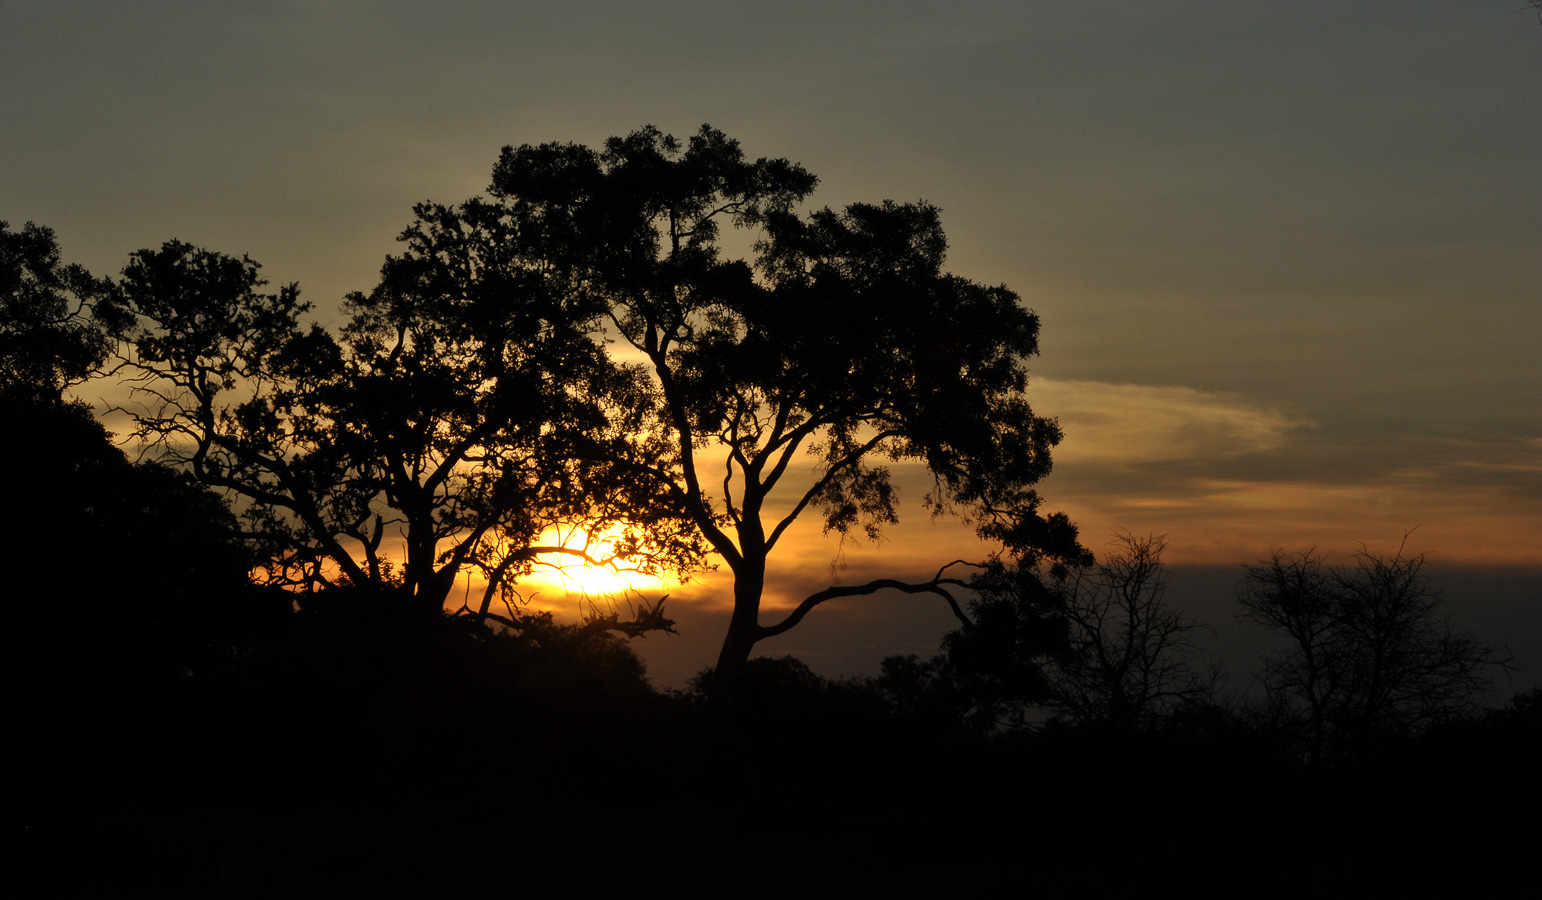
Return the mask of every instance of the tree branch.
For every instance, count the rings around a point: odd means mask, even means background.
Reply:
[[[812,501],[815,496],[843,470],[857,463],[868,453],[884,440],[896,436],[893,432],[883,431],[829,467],[823,476],[800,499],[791,512],[775,526],[766,544],[767,552],[773,547],[785,531]],[[785,466],[785,460],[777,465],[778,471]],[[796,446],[788,448],[788,454],[794,450]]]
[[[969,584],[963,579],[942,577],[945,571],[955,565],[977,565],[956,559],[942,567],[930,581],[916,583],[903,582],[895,579],[879,579],[855,586],[832,586],[807,597],[781,622],[775,625],[759,627],[756,641],[780,634],[794,627],[817,606],[831,599],[867,595],[888,589],[910,594],[930,593],[942,597],[965,628],[973,628],[973,623],[946,587],[970,588]]]

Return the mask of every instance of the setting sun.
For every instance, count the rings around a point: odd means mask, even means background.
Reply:
[[[544,602],[538,605],[563,602],[559,598],[573,597],[587,599],[613,598],[634,591],[650,592],[667,589],[679,583],[675,580],[639,572],[628,561],[615,559],[617,551],[615,543],[619,536],[615,528],[592,536],[576,528],[562,529],[551,528],[541,534],[539,545],[558,546],[577,553],[547,553],[539,559],[533,572],[519,583],[520,592],[532,603],[538,594]]]

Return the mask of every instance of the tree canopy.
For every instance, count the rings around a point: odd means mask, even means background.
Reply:
[[[981,285],[944,271],[946,243],[938,209],[928,204],[888,202],[799,211],[818,181],[788,159],[751,159],[724,133],[706,126],[684,143],[650,126],[597,148],[557,143],[505,149],[494,170],[491,193],[514,220],[530,223],[548,267],[603,313],[611,334],[647,363],[655,402],[647,429],[672,464],[637,469],[678,505],[733,574],[735,608],[719,663],[719,684],[732,684],[755,642],[787,630],[823,600],[893,588],[942,594],[958,610],[950,590],[966,582],[943,572],[921,584],[886,580],[819,591],[775,625],[758,621],[768,557],[797,519],[813,507],[828,533],[877,535],[897,517],[891,464],[919,461],[931,475],[930,509],[960,513],[976,524],[981,535],[1029,559],[1079,557],[1074,528],[1062,514],[1043,515],[1034,485],[1050,471],[1050,452],[1062,435],[1055,420],[1035,415],[1026,398],[1026,360],[1037,352],[1039,321],[1007,287]],[[744,259],[728,253],[725,227],[745,232],[753,249]],[[812,463],[811,481],[790,474]]]
[[[461,611],[516,627],[523,615],[513,601],[516,579],[553,554],[645,568],[689,569],[698,556],[695,536],[669,524],[673,515],[635,478],[636,464],[649,459],[636,440],[637,373],[613,362],[587,332],[594,316],[513,252],[519,243],[499,233],[508,224],[481,204],[457,208],[420,205],[417,220],[402,236],[406,252],[386,261],[378,287],[346,298],[347,322],[338,334],[299,321],[308,310],[294,284],[269,292],[256,263],[175,242],[134,254],[110,301],[129,349],[121,365],[145,402],[136,414],[139,432],[203,481],[234,496],[251,532],[265,543],[267,580],[307,590],[348,584],[380,597],[408,598],[425,613],[441,611],[459,575],[472,570],[483,576],[479,596]],[[562,527],[608,536],[607,551],[542,538]],[[655,604],[636,623],[608,622],[632,630],[668,626]]]
[[[82,266],[64,263],[53,230],[29,222],[19,231],[10,231],[8,223],[0,219],[0,394],[20,399],[59,401],[67,387],[87,379],[104,362],[111,350],[111,341],[93,317],[94,307],[106,289],[106,283],[90,275]]]

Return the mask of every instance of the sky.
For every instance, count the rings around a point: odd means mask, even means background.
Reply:
[[[924,199],[942,209],[954,273],[1017,290],[1043,323],[1028,396],[1038,414],[1057,417],[1067,435],[1041,493],[1099,550],[1116,530],[1167,535],[1173,565],[1231,568],[1280,548],[1391,552],[1403,540],[1449,570],[1510,572],[1516,615],[1535,631],[1542,606],[1542,131],[1542,23],[1521,0],[1247,3],[1135,0],[1060,2],[567,2],[93,2],[0,0],[0,220],[53,227],[68,259],[114,275],[132,251],[174,238],[258,260],[274,283],[296,282],[326,320],[346,292],[370,287],[417,201],[457,202],[484,191],[500,147],[558,140],[594,144],[650,124],[683,137],[707,122],[739,140],[749,155],[790,157],[821,177],[815,204]],[[926,574],[953,557],[982,555],[966,528],[929,520],[919,507],[924,471],[897,472],[907,507],[884,543],[835,549],[811,522],[774,559],[772,606],[837,579]],[[682,617],[706,616],[722,604],[725,579],[675,589]],[[873,636],[877,612],[833,610],[819,629]],[[948,615],[931,606],[902,646],[933,644]]]

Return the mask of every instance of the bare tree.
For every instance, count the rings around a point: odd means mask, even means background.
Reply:
[[[1120,534],[1115,537],[1111,551],[1101,565],[1078,570],[1067,584],[1063,612],[1067,625],[1068,650],[1046,668],[1052,707],[1065,716],[1081,722],[1103,721],[1128,728],[1149,724],[1181,702],[1211,698],[1219,679],[1219,667],[1204,662],[1192,639],[1205,626],[1167,603],[1168,572],[1161,558],[1166,546],[1165,536]]]
[[[1492,666],[1510,668],[1511,656],[1463,634],[1447,615],[1438,614],[1439,596],[1423,573],[1425,554],[1406,555],[1402,546],[1390,558],[1361,549],[1353,566],[1333,567],[1314,549],[1293,556],[1277,550],[1271,558],[1250,566],[1239,597],[1248,619],[1280,632],[1287,640],[1286,647],[1267,661],[1263,678],[1272,717],[1301,734],[1303,756],[1314,766],[1362,754],[1389,735],[1418,733],[1437,721],[1468,710],[1492,687],[1487,673]]]

